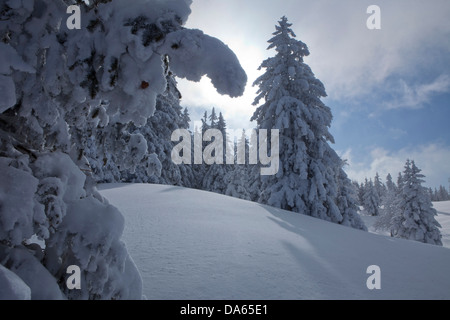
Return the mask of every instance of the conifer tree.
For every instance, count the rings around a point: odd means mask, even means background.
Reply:
[[[225,180],[225,176],[230,168],[230,166],[226,164],[227,138],[226,123],[221,112],[218,118],[216,112],[214,106],[209,117],[210,122],[208,126],[209,129],[217,129],[221,133],[223,141],[222,146],[222,160],[220,164],[215,163],[210,165],[206,164],[203,164],[205,172],[202,181],[202,185],[201,189],[207,191],[215,192],[221,194],[225,194],[227,187]]]
[[[249,190],[249,167],[248,160],[249,142],[246,136],[245,130],[243,130],[241,135],[235,144],[234,161],[235,165],[230,167],[226,174],[224,179],[226,186],[225,194],[234,197],[247,200],[251,200],[251,196]]]
[[[386,178],[386,191],[384,197],[382,198],[381,205],[382,209],[380,209],[380,214],[374,224],[374,228],[377,230],[390,230],[393,218],[396,214],[398,210],[397,205],[397,198],[399,193],[398,189],[392,179],[392,177],[389,173]]]
[[[434,217],[438,214],[433,206],[426,190],[422,185],[424,176],[419,168],[415,165],[414,161],[407,160],[404,169],[402,179],[403,182],[401,188],[398,210],[392,221],[391,232],[392,236],[402,238],[409,239],[426,243],[442,246],[441,235],[439,228],[441,227]]]
[[[364,192],[363,188],[364,186],[362,183],[361,185],[357,182],[359,181],[352,181],[352,183],[354,186],[356,191],[357,201],[358,206],[362,206],[363,204],[363,196]]]
[[[189,125],[191,121],[189,112],[187,107],[185,107],[183,111],[181,124],[181,128],[189,128]]]
[[[434,196],[433,190],[430,186],[427,191],[432,201],[436,201],[435,197]]]
[[[371,178],[368,182],[367,178],[365,181],[364,190],[363,202],[364,210],[365,210],[367,214],[374,216],[378,216],[381,202],[377,192],[374,186],[372,179]]]
[[[217,128],[217,122],[218,118],[216,112],[215,113],[215,109],[213,106],[211,113],[209,117],[210,124],[209,127],[212,128]]]
[[[202,136],[210,127],[210,125],[208,125],[208,115],[206,109],[204,113],[204,114],[201,120],[202,124],[202,129],[201,127]]]
[[[357,190],[354,185],[348,177],[342,167],[337,173],[338,189],[337,204],[340,211],[344,219],[341,224],[353,227],[362,230],[367,231],[367,228],[358,213],[359,207],[358,209]],[[341,165],[344,166],[345,162]]]
[[[378,172],[376,172],[376,174],[374,178],[374,186],[375,190],[377,193],[380,200],[383,198],[386,191],[386,187],[382,182],[379,176]]]
[[[325,87],[314,75],[310,68],[303,60],[309,53],[308,46],[297,39],[286,17],[282,17],[277,26],[267,48],[276,50],[276,55],[263,61],[259,69],[265,69],[265,73],[253,83],[260,88],[253,104],[258,105],[262,99],[262,104],[258,106],[251,119],[257,123],[257,129],[279,129],[279,158],[280,168],[274,176],[261,176],[259,202],[280,208],[309,215],[336,223],[344,223],[351,220],[344,216],[346,212],[341,212],[337,203],[339,187],[336,174],[341,168],[342,161],[328,143],[335,143],[329,129],[332,118],[331,110],[320,100],[326,96]],[[270,150],[271,142],[269,138],[268,145]]]
[[[140,299],[142,295],[142,280],[121,239],[125,218],[97,190],[85,152],[87,146],[103,153],[101,149],[108,149],[107,157],[99,158],[99,164],[112,160],[119,171],[132,169],[141,164],[156,164],[157,160],[148,151],[147,142],[142,134],[126,132],[131,123],[141,128],[155,112],[157,96],[163,93],[167,85],[163,57],[170,57],[170,68],[177,76],[197,81],[204,75],[209,76],[219,93],[237,97],[242,94],[246,83],[246,75],[233,52],[225,44],[199,31],[183,27],[190,13],[190,1],[180,0],[163,1],[151,0],[97,0],[93,1],[63,0],[15,1],[0,1],[0,57],[2,61],[0,73],[1,100],[0,105],[0,262],[0,278],[5,279],[5,267],[15,273],[31,291],[31,299]],[[79,30],[68,30],[66,21],[68,5],[78,5],[83,24]],[[71,290],[66,286],[67,268],[70,264],[80,267],[81,290]],[[44,247],[29,245],[28,241],[34,237],[43,241]],[[103,144],[94,143],[98,133],[106,138]],[[189,51],[189,62],[184,58]]]
[[[445,188],[445,187],[441,185],[440,184],[438,192],[437,190],[434,198],[437,199],[434,201],[445,201],[450,200],[450,197],[448,192]]]

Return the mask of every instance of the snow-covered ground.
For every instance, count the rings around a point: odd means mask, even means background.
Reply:
[[[433,207],[437,210],[438,214],[439,215],[435,218],[441,225],[441,230],[443,246],[450,248],[450,201],[445,201],[441,202],[433,202]]]
[[[144,292],[148,299],[368,299],[450,299],[450,249],[361,231],[250,202],[202,191],[170,186],[135,184],[110,184],[101,186],[101,193],[124,214],[126,223],[123,238],[143,278]],[[369,276],[366,272],[370,265],[378,265],[381,270],[381,289],[368,290],[366,283]],[[440,213],[439,220],[444,227],[450,225],[450,203],[435,204]],[[445,241],[448,246],[448,232]]]

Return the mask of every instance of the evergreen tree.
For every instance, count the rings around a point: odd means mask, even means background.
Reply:
[[[444,186],[440,185],[439,189],[440,190],[436,192],[435,201],[445,201],[450,200],[449,194],[448,193]]]
[[[394,237],[398,237],[442,246],[442,236],[439,230],[440,224],[436,221],[435,217],[437,213],[433,206],[426,190],[422,185],[424,176],[419,168],[415,165],[414,161],[407,160],[405,166],[403,173],[401,196],[399,204],[399,210],[393,219],[391,229],[391,233]]]
[[[340,168],[337,173],[338,189],[337,201],[337,205],[344,219],[340,224],[356,228],[362,230],[367,231],[367,228],[358,213],[357,188],[356,190],[355,186],[347,176],[343,168]],[[343,166],[345,163],[343,161]]]
[[[374,228],[377,230],[390,230],[393,218],[396,214],[398,210],[397,205],[398,189],[392,179],[392,177],[389,173],[386,178],[386,191],[384,197],[382,198],[381,205],[382,209],[380,211],[380,215],[377,219],[374,224]]]
[[[226,164],[227,152],[227,151],[233,144],[230,140],[228,135],[226,122],[222,114],[220,111],[216,127],[222,134],[223,138],[223,163]],[[228,167],[227,170],[229,169]]]
[[[6,279],[3,269],[9,268],[31,289],[31,299],[140,299],[142,295],[142,280],[121,239],[124,222],[122,215],[99,194],[85,152],[90,149],[107,156],[98,158],[98,163],[115,167],[118,171],[131,170],[141,164],[157,164],[157,160],[148,151],[147,141],[142,134],[128,133],[129,125],[143,126],[155,111],[157,96],[163,93],[167,85],[163,57],[170,56],[170,69],[179,76],[198,81],[202,75],[208,75],[219,92],[233,96],[241,96],[246,82],[246,76],[235,55],[223,43],[196,30],[183,27],[190,12],[189,1],[182,0],[162,1],[153,0],[139,1],[109,0],[82,1],[76,0],[55,0],[21,1],[0,1],[0,33],[3,37],[0,46],[1,68],[0,85],[2,96],[0,103],[0,260],[0,278]],[[65,20],[68,5],[79,5],[84,26],[79,30],[67,30]],[[81,270],[81,290],[69,290],[66,285],[67,267],[76,264]],[[43,248],[28,243],[33,236],[45,242]],[[185,58],[188,51],[190,59],[187,63]],[[196,49],[191,49],[194,38]],[[198,50],[199,46],[209,50]]]
[[[226,174],[224,180],[227,187],[226,188],[225,194],[234,197],[247,200],[251,200],[251,196],[249,190],[249,166],[247,161],[248,157],[249,143],[244,129],[241,136],[235,144],[234,148],[235,150],[234,156],[234,160],[235,165],[230,168]],[[242,152],[238,153],[238,150],[244,150],[244,153],[242,155]],[[238,159],[238,156],[242,156],[243,155],[243,159]]]
[[[217,128],[217,122],[218,118],[215,111],[215,109],[213,106],[211,113],[209,117],[210,122],[210,126],[208,127],[213,128]]]
[[[363,202],[364,186],[362,183],[361,185],[356,181],[354,181],[352,182],[355,188],[356,192],[356,197],[358,206],[363,206]]]
[[[202,136],[209,128],[210,130],[210,126],[208,124],[208,118],[207,111],[205,111],[202,120],[201,118],[202,126],[201,130]]]
[[[189,112],[187,107],[185,108],[184,108],[181,120],[181,128],[189,128],[190,121],[191,121]]]
[[[367,178],[365,181],[364,190],[363,203],[364,209],[368,215],[377,216],[379,215],[380,203],[380,199],[371,178],[368,182]]]
[[[249,191],[251,201],[258,202],[261,196],[262,192],[262,187],[260,167],[258,164],[251,164],[249,160],[248,170],[249,175],[249,179],[248,183],[249,187],[248,191]],[[249,148],[257,149],[259,143],[258,138],[257,130],[252,130],[249,143]],[[257,161],[258,163],[258,154],[256,154]]]
[[[398,191],[401,191],[403,189],[404,185],[404,181],[403,176],[401,172],[399,172],[397,179],[397,185]]]
[[[374,178],[374,187],[376,192],[377,192],[379,199],[382,199],[384,196],[386,191],[386,187],[381,181],[378,172],[377,172]]]
[[[265,68],[265,73],[256,80],[254,84],[260,87],[253,105],[258,105],[261,100],[264,101],[255,111],[251,119],[257,123],[258,129],[279,129],[280,148],[279,159],[280,167],[276,175],[261,177],[259,202],[280,208],[309,215],[337,223],[343,223],[350,220],[343,216],[344,212],[340,212],[337,202],[339,185],[336,174],[340,170],[341,160],[334,150],[329,146],[328,142],[335,142],[328,130],[332,119],[331,110],[320,100],[326,96],[323,84],[315,77],[309,66],[304,63],[304,57],[310,55],[306,44],[293,38],[296,37],[286,17],[282,17],[271,39],[268,49],[275,49],[276,55],[263,61],[259,69]],[[271,142],[268,138],[269,151]]]
[[[194,177],[192,187],[198,189],[202,189],[203,179],[207,169],[203,161],[200,163],[195,163],[194,154],[195,148],[196,148],[195,144],[199,144],[202,153],[205,146],[205,144],[202,139],[204,131],[206,131],[207,123],[203,121],[207,115],[205,111],[204,117],[200,120],[202,120],[202,127],[195,126],[194,131],[191,138],[191,145],[194,146],[191,150],[192,155],[191,157],[193,165],[192,166],[192,170]],[[196,136],[198,140],[194,140]]]
[[[434,195],[433,190],[430,186],[428,189],[428,193],[430,197],[430,198],[432,201],[436,201]]]
[[[225,194],[227,187],[225,181],[225,177],[227,173],[230,168],[226,163],[226,150],[227,140],[226,123],[221,113],[219,117],[216,116],[215,108],[212,108],[211,114],[209,118],[210,122],[208,128],[213,129],[219,130],[223,138],[222,149],[223,154],[222,159],[222,163],[220,164],[215,163],[210,165],[204,163],[205,169],[205,173],[203,177],[201,189],[207,191],[215,192],[221,194]]]

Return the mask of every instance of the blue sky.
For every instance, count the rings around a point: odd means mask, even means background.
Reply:
[[[324,83],[328,96],[324,101],[332,110],[334,119],[330,130],[337,141],[332,147],[350,164],[345,168],[350,178],[360,181],[374,176],[377,171],[383,179],[389,172],[396,178],[407,158],[413,159],[426,176],[426,186],[436,187],[441,184],[448,187],[450,174],[450,2],[446,0],[419,1],[415,0],[344,0],[340,1],[328,0],[309,1],[295,0],[226,0],[193,0],[192,13],[186,26],[190,28],[197,28],[223,41],[235,52],[247,74],[249,79],[244,96],[233,99],[217,94],[207,78],[196,84],[179,79],[179,88],[183,95],[182,104],[190,109],[192,120],[199,120],[202,113],[214,107],[222,112],[231,129],[252,128],[249,119],[256,107],[251,105],[257,89],[251,85],[260,73],[257,69],[262,61],[275,53],[266,49],[275,25],[282,15],[287,16],[298,39],[306,43],[312,53],[305,60],[320,81]],[[365,25],[370,15],[366,12],[368,5],[378,5],[381,10],[381,30],[369,30]]]

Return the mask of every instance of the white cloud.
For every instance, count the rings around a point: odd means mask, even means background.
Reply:
[[[399,172],[404,171],[404,165],[407,159],[414,160],[416,164],[422,171],[425,176],[425,186],[436,187],[440,185],[447,186],[450,175],[450,147],[442,144],[433,144],[404,148],[395,152],[390,152],[382,148],[374,148],[370,153],[367,160],[363,162],[353,162],[353,151],[349,149],[342,153],[341,157],[348,160],[348,165],[345,170],[351,179],[361,182],[366,178],[373,178],[377,172],[378,172],[383,181],[389,172],[395,181]]]
[[[443,62],[434,58],[437,53],[450,51],[448,15],[450,15],[450,5],[448,1],[386,1],[380,0],[376,3],[381,7],[382,30],[368,30],[365,26],[366,16],[364,15],[368,1],[343,1],[333,4],[327,1],[321,1],[323,7],[322,11],[324,16],[321,22],[311,21],[317,28],[309,31],[310,44],[313,48],[310,63],[313,70],[324,83],[330,96],[335,99],[357,98],[371,93],[376,89],[384,90],[389,88],[388,80],[393,77],[399,77],[404,79],[421,78],[424,71],[433,72],[442,72],[443,65],[436,66]],[[325,9],[332,6],[333,11]]]
[[[278,19],[283,15],[287,15],[298,38],[309,46],[311,54],[306,60],[318,78],[324,83],[328,93],[334,99],[342,99],[357,98],[370,93],[376,88],[385,86],[386,79],[393,76],[398,76],[404,79],[420,76],[421,71],[436,68],[435,52],[450,51],[450,25],[447,20],[450,15],[450,6],[448,0],[423,1],[419,0],[378,0],[377,4],[381,8],[382,30],[367,30],[366,21],[369,16],[365,11],[372,2],[357,0],[334,1],[264,0],[249,0],[245,1],[231,0],[195,0],[192,9],[192,14],[188,22],[189,27],[196,27],[224,41],[234,50],[248,74],[250,83],[255,80],[256,69],[265,57],[274,54],[266,50],[268,40]],[[249,90],[246,94],[252,96],[246,100],[251,101],[254,97],[253,91]],[[434,89],[424,87],[422,95]]]
[[[343,126],[353,118],[353,108],[367,109],[375,116],[389,107],[399,106],[408,107],[417,107],[429,101],[437,94],[450,91],[450,74],[441,75],[450,62],[450,25],[448,21],[450,14],[450,2],[446,0],[425,1],[421,0],[377,0],[375,4],[381,7],[382,30],[367,30],[366,23],[368,16],[365,9],[374,2],[367,0],[320,1],[300,0],[249,0],[245,1],[231,0],[194,0],[192,7],[192,14],[187,24],[188,28],[198,28],[226,43],[236,54],[248,75],[248,83],[244,97],[233,99],[217,94],[207,79],[197,83],[180,82],[180,90],[183,95],[182,104],[191,110],[196,107],[210,111],[213,106],[222,111],[229,126],[234,129],[251,127],[249,120],[256,107],[251,105],[256,95],[252,83],[259,74],[257,68],[266,57],[274,55],[274,51],[265,49],[277,22],[282,15],[287,16],[297,37],[308,45],[312,54],[304,60],[324,84],[331,101],[337,101],[341,108],[339,116],[333,126]],[[374,175],[378,169],[382,175],[390,171],[393,176],[403,169],[406,158],[414,158],[427,176],[427,183],[446,184],[447,178],[439,175],[450,176],[450,170],[445,166],[449,161],[448,146],[440,150],[431,150],[431,145],[414,148],[406,148],[394,153],[377,148],[370,155],[372,161],[355,163],[347,169],[357,178]],[[405,136],[404,130],[390,131],[393,139]],[[386,101],[386,96],[395,92],[394,101]],[[403,79],[403,85],[391,86],[397,79]],[[433,155],[421,153],[431,151]],[[427,84],[425,79],[432,79]]]
[[[431,101],[432,97],[437,94],[450,92],[450,77],[447,75],[442,75],[430,83],[426,84],[422,84],[414,86],[409,86],[405,81],[401,81],[399,86],[394,91],[398,97],[391,101],[386,104],[387,109],[406,108],[410,108],[415,109],[420,108]]]

